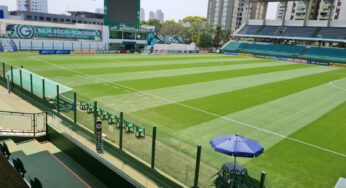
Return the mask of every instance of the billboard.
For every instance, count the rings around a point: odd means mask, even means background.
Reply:
[[[105,0],[104,3],[104,9],[105,13],[104,20],[104,25],[109,26],[120,26],[133,27],[138,28],[140,24],[140,0]]]
[[[102,39],[102,31],[98,30],[75,29],[71,28],[48,27],[42,26],[23,25],[17,24],[8,24],[6,27],[6,33],[12,38],[28,39],[39,38],[50,38],[67,39],[84,40],[88,40],[101,41]]]

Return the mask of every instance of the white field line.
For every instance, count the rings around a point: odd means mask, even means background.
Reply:
[[[112,83],[106,80],[80,72],[75,70],[66,68],[62,66],[52,63],[46,61],[35,57],[29,57],[31,58],[38,61],[58,67],[62,69],[77,73],[78,74],[83,75],[86,77],[92,78],[100,81],[105,82],[111,85],[115,85],[121,87],[125,89],[130,90],[144,94],[148,96],[156,98],[170,103],[179,105],[187,108],[207,114],[227,121],[233,122],[237,124],[251,128],[256,130],[276,136],[293,141],[294,142],[298,143],[317,149],[346,158],[346,154],[335,151],[306,142],[293,138],[268,130],[257,127],[256,126],[230,118],[226,117],[210,112],[191,106],[178,102],[148,93],[147,92],[128,87],[124,85],[116,83]],[[341,92],[342,92],[346,91],[343,87]],[[331,83],[330,85],[334,87]],[[340,89],[342,88],[337,88]]]
[[[337,80],[329,82],[329,85],[333,87],[341,90],[346,91],[346,88],[341,87],[334,84],[334,83],[339,81],[341,80]]]

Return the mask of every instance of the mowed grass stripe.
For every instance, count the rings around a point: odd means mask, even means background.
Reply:
[[[279,143],[265,152],[264,155],[255,160],[253,160],[247,164],[248,169],[253,169],[255,173],[263,170],[270,174],[267,184],[276,187],[287,187],[287,185],[292,185],[292,187],[302,188],[307,187],[334,187],[339,177],[346,177],[346,158],[341,156],[334,155],[326,152],[293,142],[289,140],[284,140]],[[346,141],[345,137],[346,131],[345,117],[346,109],[346,103],[343,103],[323,116],[292,135],[290,137],[316,144],[340,151],[346,151],[345,148]],[[323,180],[315,184],[316,180]]]
[[[199,143],[207,143],[212,138],[224,134],[231,134],[237,132],[257,140],[267,149],[268,149],[285,138],[281,137],[263,132],[265,134],[260,134],[262,131],[243,126],[231,121],[226,121],[228,119],[232,119],[249,124],[262,129],[277,133],[281,135],[288,136],[303,128],[310,123],[315,121],[325,114],[346,101],[346,91],[343,91],[337,88],[331,87],[328,83],[319,86],[304,90],[300,92],[290,95],[237,112],[226,115],[224,115],[227,119],[219,118],[211,120],[177,132],[176,135],[182,140],[188,142],[192,145]],[[308,142],[322,147],[324,147],[318,143]],[[198,138],[190,139],[194,137],[199,134]],[[305,141],[305,139],[296,138]],[[335,150],[339,152],[343,150]]]
[[[234,64],[239,64],[267,62],[275,62],[275,60],[257,61],[260,59],[248,58],[224,58],[220,59],[205,59],[187,60],[163,61],[159,61],[150,62],[152,61],[132,62],[126,62],[126,61],[115,63],[113,62],[101,63],[97,61],[94,61],[94,63],[88,63],[87,65],[83,62],[77,62],[71,61],[71,63],[69,64],[64,64],[65,68],[78,69],[92,69],[97,68],[95,69],[105,68],[126,67],[146,66],[169,65],[183,65],[196,64],[213,63],[217,64],[218,63],[229,63],[234,62]],[[35,70],[51,70],[55,68],[53,67],[47,67],[49,66],[41,67],[37,67],[36,65]]]
[[[64,83],[72,87],[92,84],[93,83],[103,83],[103,80],[107,80],[107,82],[119,82],[123,81],[143,79],[175,76],[202,73],[219,71],[244,69],[258,67],[281,66],[289,64],[289,63],[267,62],[269,63],[241,64],[235,64],[220,66],[196,67],[192,68],[176,69],[153,71],[131,72],[126,73],[110,74],[106,74],[90,75],[99,78],[97,79],[86,80],[79,75],[85,73],[77,71],[73,69],[69,69],[70,71],[66,70],[64,71],[71,72],[79,72],[80,74],[76,74],[70,77],[63,76],[59,76],[55,77],[53,75],[49,76],[55,80],[55,81]],[[59,70],[64,69],[63,67]],[[54,64],[60,66],[62,65]]]
[[[155,71],[165,70],[169,70],[173,69],[177,71],[180,69],[194,68],[207,67],[225,66],[230,65],[234,65],[245,64],[241,62],[235,62],[229,61],[231,62],[212,62],[206,63],[184,64],[167,64],[167,65],[163,63],[159,65],[145,66],[140,65],[140,66],[117,67],[111,67],[93,68],[85,69],[87,68],[83,68],[73,69],[76,71],[91,75],[106,74],[113,74],[131,72]],[[35,73],[42,75],[66,76],[72,76],[76,74],[73,72],[69,72],[65,70],[41,70],[43,71],[38,71]],[[247,64],[271,62],[270,61],[263,59],[258,59]]]
[[[145,93],[151,94],[147,95],[140,91],[132,92],[127,89],[125,90],[131,93],[119,95],[112,95],[96,98],[100,103],[113,104],[119,109],[123,109],[127,113],[171,104],[171,100],[176,102],[180,102],[205,97],[222,93],[229,92],[257,86],[272,83],[291,79],[314,74],[336,70],[336,68],[329,68],[318,66],[311,66],[311,68],[296,69],[290,70],[273,72],[248,76],[239,77],[220,80],[183,85],[150,90],[146,90]],[[113,87],[117,89],[124,89],[119,87]],[[168,100],[162,100],[161,98],[170,99]],[[161,96],[159,97],[152,97],[151,95],[156,96]]]
[[[268,73],[272,72],[283,71],[298,69],[307,68],[312,67],[308,65],[291,64],[289,65],[278,66],[266,67],[261,67],[245,69],[235,70],[231,70],[193,74],[177,76],[170,77],[156,78],[145,79],[139,80],[135,80],[120,82],[118,83],[139,90],[148,90],[174,86],[191,84],[195,83],[208,82],[212,81],[240,77]],[[89,96],[97,97],[111,95],[117,95],[121,94],[128,93],[128,91],[106,85],[94,84],[90,84],[77,87],[75,89],[80,92],[84,93],[88,93]],[[94,90],[90,90],[90,88],[98,88]]]
[[[137,55],[112,55],[108,56],[103,55],[99,55],[93,54],[95,55],[83,55],[61,56],[57,55],[51,56],[34,56],[37,58],[41,58],[44,60],[53,62],[61,64],[69,64],[71,60],[72,61],[79,62],[83,62],[87,64],[90,63],[97,61],[97,62],[112,63],[125,62],[123,61],[130,62],[137,62],[150,61],[152,62],[157,61],[161,62],[162,61],[168,61],[185,60],[208,59],[220,59],[229,57],[230,58],[240,58],[240,57],[221,55],[186,55],[185,54],[172,56],[168,55],[153,56]],[[66,61],[67,58],[70,61]]]
[[[341,69],[335,71],[312,75],[259,86],[245,89],[196,99],[188,101],[182,102],[184,106],[177,104],[168,105],[136,112],[132,114],[147,121],[146,123],[158,125],[175,130],[183,129],[217,118],[214,116],[185,106],[189,106],[222,116],[228,114],[235,112],[270,101],[307,89],[330,82],[331,81],[343,78],[346,74],[346,69]]]

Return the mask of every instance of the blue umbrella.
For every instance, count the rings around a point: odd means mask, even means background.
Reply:
[[[234,163],[236,163],[236,157],[253,158],[257,157],[263,153],[264,152],[264,148],[256,141],[237,134],[235,135],[228,135],[222,136],[215,138],[210,141],[211,147],[216,151],[227,155],[234,156]]]

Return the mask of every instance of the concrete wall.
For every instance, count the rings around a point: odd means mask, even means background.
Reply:
[[[13,39],[19,50],[39,50],[43,49],[48,50],[52,49],[61,50],[107,50],[108,46],[108,45],[102,42],[87,42],[69,41],[49,40],[40,40],[20,39]],[[0,37],[0,42],[2,42],[2,40],[8,40],[6,39],[1,39]]]

